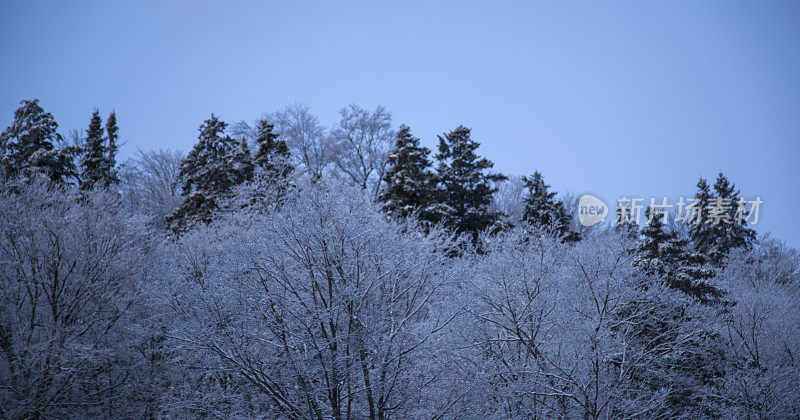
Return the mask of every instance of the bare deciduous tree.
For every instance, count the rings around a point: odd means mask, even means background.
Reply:
[[[385,171],[387,158],[393,143],[394,132],[391,128],[391,113],[380,106],[371,112],[356,105],[352,104],[340,110],[340,121],[330,134],[335,150],[333,160],[339,176],[368,192],[374,201],[378,196],[382,179]]]
[[[283,110],[268,115],[266,119],[275,125],[276,131],[289,147],[293,158],[297,160],[296,164],[302,168],[314,179],[321,179],[325,173],[325,170],[331,161],[332,155],[331,147],[325,134],[325,128],[320,122],[317,116],[312,113],[307,105],[301,104],[287,105]]]
[[[182,200],[178,183],[178,175],[183,155],[179,152],[167,149],[147,151],[139,150],[132,159],[128,160],[122,167],[120,173],[121,182],[119,187],[122,195],[133,208],[151,215],[154,224],[159,227],[166,227],[166,217],[176,209]]]

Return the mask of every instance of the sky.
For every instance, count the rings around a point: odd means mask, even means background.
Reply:
[[[188,151],[196,141],[198,125],[213,112],[226,121],[250,120],[293,103],[306,103],[327,125],[336,123],[338,109],[352,102],[371,109],[381,104],[392,112],[395,126],[404,123],[433,150],[437,135],[464,124],[482,145],[479,150],[501,173],[523,175],[539,170],[556,192],[592,193],[613,207],[619,197],[669,197],[669,203],[694,195],[698,177],[713,178],[723,170],[747,199],[762,198],[758,231],[800,246],[800,1],[781,1],[557,2],[277,1],[1,1],[0,6],[0,127],[8,126],[21,99],[36,98],[57,119],[64,134],[73,129],[85,130],[92,110],[116,111],[123,141],[122,158],[139,149],[170,148]]]

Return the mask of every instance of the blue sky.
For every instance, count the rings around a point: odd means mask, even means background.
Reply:
[[[64,131],[86,127],[92,109],[116,110],[127,155],[137,148],[170,147],[186,151],[195,143],[198,125],[213,112],[228,121],[253,118],[293,102],[307,103],[326,123],[336,122],[338,108],[352,102],[371,108],[383,104],[393,113],[395,124],[405,123],[433,149],[436,135],[462,124],[471,127],[484,155],[494,161],[498,170],[511,174],[528,174],[538,169],[558,192],[592,192],[612,204],[620,196],[692,196],[699,176],[712,178],[722,169],[748,198],[763,197],[759,229],[800,247],[800,168],[800,1],[544,2],[336,2],[156,1],[53,2],[4,0],[0,7],[0,126],[7,126],[20,99],[36,97],[56,117]]]

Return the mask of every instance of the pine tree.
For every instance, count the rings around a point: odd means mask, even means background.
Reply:
[[[445,204],[450,208],[444,224],[458,233],[468,233],[472,235],[473,242],[477,241],[478,232],[496,223],[499,219],[499,214],[488,209],[493,195],[498,190],[492,186],[492,182],[498,182],[507,178],[502,175],[487,172],[493,167],[493,163],[487,159],[479,156],[474,153],[480,144],[472,139],[470,129],[463,126],[459,127],[443,136],[439,136],[439,145],[436,157],[438,164],[437,170],[439,178],[445,192]]]
[[[398,130],[394,147],[387,160],[389,167],[384,176],[384,187],[379,199],[385,212],[404,218],[416,213],[420,221],[431,223],[437,223],[443,219],[443,191],[438,184],[437,176],[432,170],[432,163],[429,157],[431,151],[427,148],[420,145],[420,140],[412,136],[409,126],[403,125]]]
[[[697,191],[692,205],[693,213],[687,223],[690,223],[690,236],[695,250],[706,255],[715,242],[716,238],[716,234],[713,227],[707,221],[709,203],[712,197],[709,186],[706,180],[702,177],[698,180],[697,187]]]
[[[107,177],[106,185],[110,185],[119,183],[119,178],[116,167],[116,157],[118,149],[119,130],[117,124],[116,115],[113,110],[109,115],[106,121],[106,132],[108,143],[104,172]]]
[[[14,112],[14,122],[0,134],[0,165],[2,169],[2,175],[7,179],[18,177],[29,178],[41,174],[58,183],[68,183],[77,176],[74,163],[75,149],[68,147],[56,148],[64,140],[57,132],[58,124],[50,113],[44,111],[39,104],[38,99],[21,101],[21,106]]]
[[[272,179],[279,180],[285,179],[295,169],[291,166],[289,149],[286,144],[274,131],[274,126],[265,120],[259,120],[256,125],[256,132],[255,141],[258,147],[252,161],[255,165],[263,170],[265,176]]]
[[[532,178],[523,177],[523,181],[528,191],[528,195],[524,198],[525,208],[523,214],[523,220],[532,225],[540,227],[555,234],[565,242],[576,242],[580,240],[580,234],[571,230],[570,226],[572,221],[572,217],[567,211],[562,201],[555,199],[556,193],[547,191],[550,186],[546,185],[540,172],[535,171]]]
[[[720,172],[713,187],[715,193],[712,194],[707,182],[701,178],[698,183],[698,191],[693,205],[698,213],[696,219],[691,220],[690,235],[696,251],[707,256],[713,265],[719,267],[733,248],[750,247],[756,239],[755,231],[747,227],[746,214],[739,211],[740,196],[734,185]]]
[[[618,203],[616,210],[615,217],[616,223],[614,227],[614,230],[621,235],[628,238],[638,238],[638,224],[633,220],[631,212],[633,207],[629,204],[628,206]]]
[[[717,224],[719,238],[714,249],[710,253],[710,258],[714,264],[720,265],[725,257],[735,248],[748,248],[757,240],[755,231],[747,227],[746,214],[739,212],[740,193],[721,171],[719,173],[714,188],[718,200],[712,203],[709,216],[713,218],[722,217],[725,221]],[[716,216],[721,211],[722,215]]]
[[[252,173],[252,164],[248,149],[241,143],[224,134],[227,124],[213,115],[200,126],[199,141],[182,162],[178,176],[185,199],[181,205],[168,219],[169,226],[175,231],[183,231],[198,222],[209,223],[212,219],[214,213],[220,210],[222,203],[229,199],[233,188],[248,181]]]
[[[713,301],[721,296],[721,291],[709,283],[709,279],[714,278],[714,272],[709,265],[707,259],[701,254],[689,249],[689,241],[678,236],[676,232],[666,230],[662,220],[663,214],[657,214],[651,206],[646,212],[649,222],[641,231],[641,239],[635,252],[636,256],[635,263],[645,274],[657,276],[664,278],[668,287],[678,290],[695,297],[701,301],[707,303]]]
[[[108,151],[105,145],[105,138],[100,115],[98,110],[95,110],[92,115],[89,126],[86,132],[86,136],[84,146],[84,154],[81,165],[81,170],[80,188],[83,190],[89,190],[93,188],[97,185],[105,187],[107,179],[106,171]]]

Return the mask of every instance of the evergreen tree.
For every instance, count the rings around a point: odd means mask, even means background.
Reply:
[[[649,222],[641,231],[641,239],[635,252],[636,256],[635,263],[645,274],[657,276],[664,278],[668,287],[678,290],[693,296],[703,302],[710,302],[722,295],[721,291],[709,283],[710,279],[714,277],[714,272],[710,267],[706,258],[701,254],[690,249],[688,239],[680,238],[676,232],[666,230],[663,223],[663,214],[654,214],[655,210],[651,206],[646,212]]]
[[[256,125],[256,130],[255,141],[258,147],[253,159],[253,163],[264,171],[265,176],[277,180],[284,179],[295,169],[291,166],[289,149],[286,144],[274,131],[274,126],[265,120],[259,120]]]
[[[615,215],[616,224],[614,227],[615,231],[625,237],[637,239],[638,235],[638,228],[637,223],[633,220],[631,212],[632,212],[632,205],[625,206],[618,202]]]
[[[14,112],[14,122],[0,134],[0,165],[2,169],[2,175],[7,179],[17,177],[30,178],[38,174],[46,175],[51,181],[59,183],[66,183],[77,176],[74,161],[75,149],[68,147],[57,147],[63,140],[61,135],[57,133],[58,125],[52,115],[41,108],[38,99],[21,101],[21,106]]]
[[[580,240],[580,234],[571,230],[570,226],[572,221],[572,217],[567,211],[562,201],[555,199],[556,193],[548,191],[549,185],[546,185],[540,172],[535,171],[532,178],[523,177],[523,181],[528,191],[528,195],[524,198],[525,208],[523,214],[523,220],[532,225],[540,227],[557,235],[565,242],[576,242]]]
[[[442,204],[443,192],[439,185],[436,174],[431,170],[433,164],[429,158],[431,151],[427,148],[420,145],[420,140],[412,135],[408,126],[402,125],[397,133],[394,147],[387,160],[389,168],[384,176],[385,185],[379,199],[382,203],[384,211],[402,217],[407,217],[416,213],[421,221],[435,224],[443,219],[443,208]]]
[[[119,183],[119,177],[116,168],[116,157],[118,149],[119,130],[117,124],[116,115],[113,110],[109,115],[106,121],[106,133],[108,142],[106,159],[104,171],[107,177],[106,184],[109,185]]]
[[[714,249],[710,253],[711,260],[717,265],[721,264],[723,259],[735,248],[748,248],[756,241],[756,234],[754,230],[747,227],[746,214],[739,211],[740,193],[722,172],[719,172],[714,188],[717,198],[711,207],[709,216],[712,220],[712,225],[716,218],[722,218],[723,222],[717,224],[719,231],[719,238]]]
[[[716,234],[714,231],[714,227],[707,223],[708,215],[709,203],[712,197],[709,186],[706,180],[702,177],[698,180],[697,189],[692,207],[692,212],[690,218],[686,222],[690,224],[689,234],[695,250],[706,255],[715,242]]]
[[[197,222],[208,223],[212,220],[213,215],[230,196],[233,188],[247,181],[252,174],[252,163],[249,151],[244,144],[224,134],[227,124],[212,114],[200,127],[199,141],[182,162],[178,176],[185,199],[179,207],[167,220],[171,228],[175,231],[185,230]]]
[[[106,169],[108,152],[105,144],[105,139],[102,121],[98,110],[95,110],[92,115],[89,126],[87,130],[83,150],[84,153],[81,165],[81,170],[80,188],[83,190],[88,190],[93,188],[98,185],[105,187],[107,180]]]
[[[239,185],[243,183],[251,181],[253,178],[255,166],[253,160],[248,144],[247,140],[243,138],[237,141],[238,147],[232,157],[234,164],[234,169],[237,176],[235,185]]]
[[[707,182],[701,178],[698,183],[698,191],[695,197],[694,207],[698,213],[695,219],[691,220],[690,234],[695,250],[708,257],[712,264],[719,267],[732,249],[743,247],[750,247],[756,239],[756,232],[747,226],[746,213],[740,211],[740,195],[733,184],[720,172],[713,187],[715,193],[712,194]]]
[[[470,130],[462,125],[443,136],[439,136],[439,145],[436,157],[438,164],[437,170],[439,178],[445,192],[445,203],[448,207],[449,212],[444,224],[458,233],[468,233],[472,234],[473,241],[476,241],[478,232],[492,225],[499,220],[499,214],[489,210],[492,196],[497,190],[491,183],[507,179],[502,175],[487,172],[493,167],[493,163],[487,159],[479,156],[475,152],[480,144],[476,141],[472,140]]]

